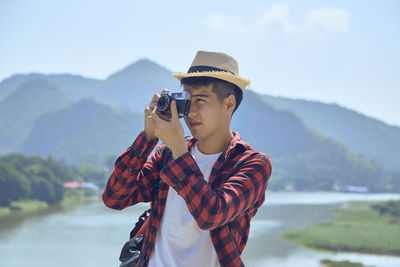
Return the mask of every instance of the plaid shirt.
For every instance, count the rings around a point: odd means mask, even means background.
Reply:
[[[272,165],[270,157],[251,148],[249,144],[241,140],[238,132],[233,132],[234,136],[229,146],[220,156],[213,167],[207,183],[190,152],[185,153],[176,159],[171,158],[167,164],[162,168],[164,144],[160,144],[148,160],[149,155],[157,143],[158,139],[148,141],[143,130],[131,146],[124,151],[115,162],[115,166],[102,195],[104,202],[108,207],[119,210],[140,202],[150,202],[152,193],[151,181],[160,177],[163,183],[156,199],[152,204],[151,223],[147,229],[143,250],[147,247],[145,262],[139,262],[139,266],[146,265],[155,245],[156,235],[164,211],[169,186],[173,187],[185,201],[189,210],[200,229],[210,231],[211,239],[216,251],[221,266],[244,266],[240,256],[244,249],[248,238],[250,227],[250,221],[265,200],[265,193],[272,169]],[[187,146],[189,151],[197,140],[193,138],[187,139]]]

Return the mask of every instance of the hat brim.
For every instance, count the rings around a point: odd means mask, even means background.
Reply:
[[[193,77],[211,77],[220,79],[231,83],[236,85],[237,86],[243,91],[250,83],[250,81],[237,75],[232,74],[224,71],[210,71],[206,72],[198,72],[188,73],[176,72],[171,75],[180,81],[184,78]]]

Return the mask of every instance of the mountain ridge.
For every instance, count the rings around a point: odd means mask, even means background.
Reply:
[[[118,155],[133,142],[134,138],[143,128],[143,110],[154,94],[164,88],[168,88],[172,91],[181,90],[178,80],[172,77],[169,70],[150,60],[141,59],[114,73],[105,80],[90,80],[83,77],[75,78],[68,76],[41,76],[48,82],[72,100],[65,106],[46,112],[33,120],[33,126],[29,129],[25,129],[26,138],[15,144],[14,149],[23,153],[37,153],[44,156],[53,155],[71,164],[89,163],[101,165],[110,154]],[[323,133],[310,125],[294,111],[289,109],[283,110],[276,108],[276,103],[271,104],[266,98],[246,88],[242,104],[232,118],[232,130],[238,130],[245,141],[249,141],[253,147],[271,156],[273,163],[274,178],[271,183],[272,188],[278,190],[290,188],[297,190],[331,190],[349,185],[367,185],[374,191],[394,190],[400,187],[400,176],[386,172],[378,161],[366,158],[356,153],[338,139]],[[47,94],[44,90],[41,95],[44,100]],[[7,88],[0,82],[0,90]],[[20,96],[26,101],[29,97]],[[0,131],[0,145],[2,140]],[[7,123],[15,123],[11,120]],[[29,77],[24,77],[29,81]]]

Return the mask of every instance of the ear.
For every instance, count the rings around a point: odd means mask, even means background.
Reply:
[[[230,95],[224,99],[224,109],[231,114],[232,114],[235,108],[236,104],[236,100],[234,95],[232,94]]]

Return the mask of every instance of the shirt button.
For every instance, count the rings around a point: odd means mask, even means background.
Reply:
[[[131,166],[128,170],[128,171],[133,172],[134,170],[133,166],[132,168]]]

